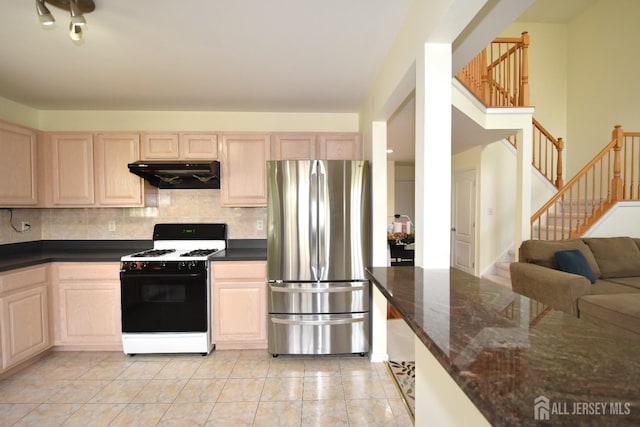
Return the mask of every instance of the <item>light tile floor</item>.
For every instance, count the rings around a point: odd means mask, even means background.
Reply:
[[[0,426],[128,426],[413,426],[393,379],[385,364],[372,362],[358,356],[320,357],[281,356],[275,359],[266,351],[216,351],[205,357],[198,355],[139,355],[131,357],[118,352],[52,352],[31,366],[0,381]]]

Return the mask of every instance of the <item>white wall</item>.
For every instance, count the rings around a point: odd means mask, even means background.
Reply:
[[[637,220],[640,216],[640,203],[636,202],[620,202],[613,210],[609,212],[600,220],[591,227],[585,235],[587,237],[604,237],[627,236],[636,238],[640,238],[640,221]]]
[[[568,51],[567,42],[567,24],[551,24],[514,22],[502,33],[500,37],[519,37],[523,31],[528,31],[530,38],[530,45],[528,50],[529,64],[529,78],[531,106],[535,107],[534,117],[554,136],[567,140],[567,71],[568,67],[567,56]]]
[[[638,43],[640,39],[640,2],[636,0],[600,0],[568,24],[568,128],[567,143],[575,147],[567,158],[567,168],[570,172],[569,177],[574,174],[611,140],[611,133],[615,124],[621,124],[625,131],[640,131],[640,91]]]

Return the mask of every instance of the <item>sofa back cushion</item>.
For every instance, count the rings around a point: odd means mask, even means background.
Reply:
[[[529,240],[522,242],[519,251],[519,261],[536,264],[555,269],[559,269],[555,254],[556,252],[577,249],[583,254],[596,278],[600,277],[600,269],[589,247],[584,243],[582,239],[571,239],[567,240]]]
[[[598,238],[586,238],[582,239],[591,250],[595,258],[600,270],[602,278],[608,278],[640,276],[640,250],[634,241],[629,237],[613,237],[609,238],[602,237]]]

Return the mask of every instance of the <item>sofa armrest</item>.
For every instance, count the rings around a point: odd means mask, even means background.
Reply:
[[[591,284],[588,279],[580,275],[565,272],[534,264],[522,262],[515,262],[510,264],[511,281],[513,291],[541,302],[551,307],[569,313],[578,318],[578,307],[577,302],[580,297],[591,293]]]

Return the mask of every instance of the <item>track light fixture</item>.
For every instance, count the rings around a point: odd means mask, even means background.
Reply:
[[[48,8],[46,6],[44,0],[36,0],[36,8],[40,22],[44,26],[51,26],[55,23],[55,19]]]
[[[70,38],[74,41],[81,41],[83,37],[83,33],[86,27],[87,22],[83,14],[93,11],[95,7],[93,0],[46,0],[51,4],[61,8],[70,12],[70,17],[69,32]],[[36,0],[36,8],[40,22],[44,26],[51,26],[55,23],[55,19],[47,7],[44,0]]]

